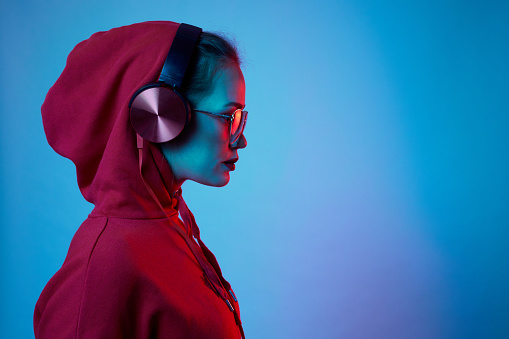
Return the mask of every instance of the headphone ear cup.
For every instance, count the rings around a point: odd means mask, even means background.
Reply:
[[[171,140],[177,137],[182,131],[190,118],[190,108],[187,102],[179,93],[168,87],[158,86],[149,87],[140,90],[131,101],[130,110],[131,123],[135,131],[144,139],[154,143],[163,143]]]

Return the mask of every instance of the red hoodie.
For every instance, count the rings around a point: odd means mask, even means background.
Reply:
[[[238,338],[243,337],[238,304],[229,284],[223,277],[214,257],[201,241],[193,241],[191,229],[198,233],[194,220],[180,196],[172,197],[173,174],[163,155],[155,145],[144,141],[141,174],[135,133],[130,123],[128,105],[130,99],[138,88],[157,79],[178,27],[176,22],[145,22],[97,33],[77,45],[69,55],[65,69],[47,95],[42,108],[43,123],[48,142],[57,153],[72,160],[76,166],[78,185],[85,199],[96,206],[75,234],[62,267],[51,279],[42,292],[35,308],[34,319],[35,337],[39,339],[77,338],[82,339],[109,338]],[[142,176],[155,194],[157,203],[143,182]],[[185,222],[180,221],[178,208]]]

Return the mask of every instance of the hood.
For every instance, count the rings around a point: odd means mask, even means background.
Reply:
[[[71,160],[75,164],[79,189],[86,200],[96,205],[90,215],[98,215],[127,218],[162,218],[166,216],[148,191],[141,177],[136,135],[130,121],[128,103],[137,89],[146,84],[157,80],[179,25],[173,22],[156,21],[135,24],[93,34],[90,38],[78,44],[68,56],[65,68],[56,82],[48,92],[41,109],[44,128],[48,142],[57,153]],[[175,202],[170,193],[174,192],[171,168],[157,146],[144,140],[143,153],[143,176],[152,189],[165,210],[174,211]]]

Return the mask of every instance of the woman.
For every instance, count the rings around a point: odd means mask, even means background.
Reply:
[[[55,151],[75,163],[80,190],[85,198],[96,206],[74,236],[62,267],[47,284],[36,305],[34,316],[35,338],[244,338],[236,296],[223,276],[214,256],[202,242],[193,216],[182,199],[180,186],[187,179],[211,186],[225,186],[238,158],[238,150],[247,146],[243,131],[247,115],[245,111],[245,84],[235,48],[222,38],[192,26],[170,22],[145,22],[97,33],[76,46],[69,56],[64,71],[48,93],[42,108],[43,122],[48,141]],[[154,91],[171,97],[169,101],[152,101]],[[189,65],[181,65],[187,52]],[[178,110],[184,116],[174,117]],[[167,87],[175,86],[175,92]]]

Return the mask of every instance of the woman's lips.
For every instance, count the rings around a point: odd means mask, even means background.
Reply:
[[[226,162],[222,163],[224,164],[228,167],[230,171],[234,171],[235,169],[235,164],[230,162]]]

